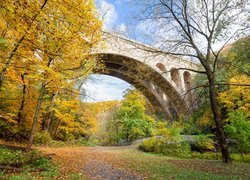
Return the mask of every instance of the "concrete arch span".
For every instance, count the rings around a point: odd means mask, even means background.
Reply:
[[[95,54],[98,60],[103,62],[105,66],[102,70],[98,69],[95,70],[95,73],[109,75],[124,80],[132,85],[142,93],[155,108],[158,112],[162,114],[165,118],[172,119],[176,118],[178,116],[186,114],[188,109],[186,104],[184,100],[173,86],[158,72],[146,64],[136,60],[132,58],[117,54],[105,54],[99,53],[101,54]]]

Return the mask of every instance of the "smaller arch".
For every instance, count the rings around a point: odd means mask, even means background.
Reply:
[[[171,68],[170,72],[171,76],[171,80],[178,86],[176,87],[180,87],[180,76],[179,71],[175,68]]]
[[[165,93],[163,93],[162,96],[163,96],[163,100],[166,101],[167,101],[167,97]]]
[[[190,72],[186,71],[184,71],[183,75],[185,90],[186,90],[187,100],[189,104],[192,104],[192,99],[191,84],[191,76]]]
[[[166,68],[164,64],[162,63],[158,63],[157,62],[156,67],[162,71],[162,72],[166,72]]]
[[[152,83],[151,85],[153,90],[155,90],[156,89],[154,84]]]
[[[186,71],[184,71],[183,76],[185,85],[185,89],[187,90],[191,88],[191,76],[190,72]]]
[[[159,94],[161,94],[161,90],[162,91],[160,87],[158,86],[157,85],[156,92]]]

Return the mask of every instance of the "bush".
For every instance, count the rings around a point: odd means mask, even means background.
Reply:
[[[237,153],[235,154],[231,154],[231,158],[235,161],[242,162],[250,163],[250,154],[246,154],[242,155],[242,154]]]
[[[51,143],[52,139],[49,133],[50,132],[44,131],[40,132],[39,132],[35,134],[34,140],[34,144],[39,145],[49,145]]]
[[[63,141],[51,140],[50,145],[52,147],[53,147],[57,148],[66,146],[67,144],[64,142]]]
[[[221,160],[221,153],[209,152],[202,153],[198,152],[192,152],[191,154],[191,158],[199,159],[203,159],[216,160]]]
[[[0,134],[0,138],[7,140],[11,140],[15,139],[15,135],[18,129],[17,125],[15,121],[9,121],[5,119],[2,119],[1,116],[1,110],[0,113],[0,130],[1,128]]]
[[[143,141],[142,144],[139,145],[139,149],[140,149],[146,152],[154,152],[155,151],[156,139],[155,137],[148,139]]]
[[[228,118],[229,124],[225,125],[225,131],[228,135],[230,138],[235,139],[237,144],[236,149],[239,152],[243,155],[243,154],[248,153],[250,152],[250,122],[246,113],[244,112],[238,111],[234,111],[230,113]]]
[[[190,152],[191,152],[190,147],[191,146],[187,143],[185,142],[182,142],[178,143],[167,143],[162,146],[162,150],[161,150],[162,152],[161,153],[165,155],[170,155],[182,157],[186,157],[189,156]]]
[[[156,138],[154,137],[147,140],[144,140],[142,144],[138,147],[141,149],[147,152],[154,152],[160,154],[174,156],[184,157],[189,156],[190,152],[191,152],[190,147],[190,146],[187,142],[181,141],[183,142],[169,142],[165,140],[167,139],[161,138]]]
[[[192,152],[191,154],[191,158],[200,159],[218,160],[221,160],[221,153],[209,152],[202,153],[198,152]],[[250,163],[250,154],[245,154],[243,159],[242,156],[242,155],[238,153],[234,153],[229,155],[231,156],[231,157],[233,161],[242,162]]]
[[[94,140],[83,138],[85,137],[81,137],[79,138],[71,141],[65,142],[61,141],[51,140],[52,141],[48,144],[52,147],[57,147],[55,148],[59,147],[72,146],[93,146],[98,142],[94,142]]]
[[[73,145],[82,146],[88,146],[89,145],[89,141],[85,138],[82,137],[73,141]]]
[[[9,165],[15,163],[20,163],[19,167],[25,169],[25,173],[17,174],[13,175],[12,173],[2,171],[1,173],[0,171],[0,179],[50,179],[54,179],[60,174],[58,166],[54,163],[52,162],[48,159],[43,157],[36,151],[27,152],[19,150],[9,149],[5,147],[1,148],[0,149],[0,164],[4,164],[8,166]],[[38,172],[34,174],[34,171]]]
[[[4,164],[13,163],[24,162],[24,157],[21,151],[16,151],[10,150],[6,148],[0,148],[0,163],[6,163]]]
[[[190,142],[190,143],[192,151],[202,152],[213,151],[215,148],[214,144],[214,140],[212,139],[213,135],[206,135],[200,134],[202,135],[197,135],[193,136],[193,139],[196,141]]]

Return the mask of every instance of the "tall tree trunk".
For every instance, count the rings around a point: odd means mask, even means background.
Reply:
[[[56,94],[53,94],[51,98],[51,102],[47,112],[44,126],[44,130],[47,131],[48,131],[51,121],[53,113],[52,114],[52,109],[54,106],[56,98]]]
[[[216,126],[216,133],[218,138],[221,151],[222,155],[222,158],[223,162],[228,163],[232,162],[231,161],[231,159],[230,154],[228,149],[228,145],[225,134],[221,116],[220,111],[218,99],[218,95],[216,91],[215,82],[215,81],[214,77],[212,73],[208,73],[207,75],[209,82],[209,91],[210,97],[209,95],[211,107],[213,113],[214,119]]]
[[[53,139],[54,138],[56,137],[59,126],[61,124],[61,120],[58,120],[58,121],[55,128],[53,135]]]
[[[116,143],[118,146],[119,142],[119,138],[118,134],[119,132],[118,128],[118,124],[115,123],[115,127],[116,137]]]
[[[126,134],[126,141],[129,142],[129,131],[127,127]]]
[[[52,136],[53,134],[53,129],[55,125],[54,123],[53,125],[53,120],[55,113],[56,112],[52,111],[50,117],[51,115],[50,119],[51,117],[49,127],[48,126],[48,130]]]
[[[23,77],[27,74],[25,73],[23,74],[21,74],[22,83],[23,83],[22,95],[22,99],[20,107],[18,113],[18,124],[19,126],[23,124],[24,124],[24,115],[23,113],[25,112],[23,112],[25,101],[26,90],[25,77]]]
[[[43,83],[41,88],[40,91],[40,92],[37,103],[35,113],[33,120],[33,122],[29,138],[29,141],[26,149],[28,152],[31,148],[33,141],[36,128],[39,114],[42,102],[43,97],[45,90],[45,83]]]
[[[8,55],[7,61],[3,67],[0,73],[0,90],[1,88],[3,83],[4,77],[5,74],[11,62],[14,55],[25,38],[25,35],[22,36],[22,37],[17,43],[15,47],[9,56]]]

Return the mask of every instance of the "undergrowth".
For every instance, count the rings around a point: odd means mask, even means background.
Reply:
[[[12,149],[5,147],[1,147],[0,150],[0,165],[1,163],[0,172],[0,179],[30,179],[39,178],[52,179],[57,177],[60,175],[59,166],[47,158],[40,155],[41,154],[37,151],[25,152],[26,151]]]

